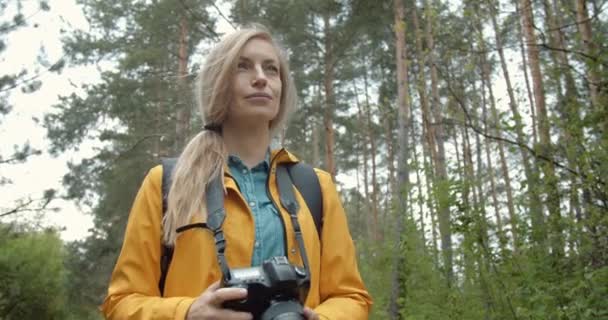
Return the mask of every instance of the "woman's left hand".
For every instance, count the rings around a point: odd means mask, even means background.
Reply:
[[[304,307],[304,315],[306,318],[306,320],[320,320],[319,316],[311,309],[307,307]]]

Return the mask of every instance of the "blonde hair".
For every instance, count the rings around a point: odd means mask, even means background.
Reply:
[[[222,124],[226,118],[231,101],[232,79],[237,61],[241,51],[248,41],[254,38],[266,40],[275,47],[279,61],[280,76],[282,81],[282,87],[279,111],[275,119],[270,122],[270,131],[272,136],[277,135],[285,124],[289,114],[295,109],[297,99],[295,86],[291,76],[285,54],[266,28],[260,25],[256,25],[251,27],[240,29],[228,35],[213,48],[208,55],[205,63],[196,80],[195,97],[204,124]],[[163,242],[168,245],[174,245],[177,237],[176,228],[189,224],[196,214],[200,214],[203,220],[206,221],[205,188],[212,179],[219,175],[223,176],[223,170],[227,155],[227,149],[220,134],[206,130],[202,130],[187,144],[177,161],[173,174],[172,182],[168,196],[167,211],[163,220]]]

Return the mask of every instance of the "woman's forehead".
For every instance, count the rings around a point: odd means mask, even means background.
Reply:
[[[263,39],[257,38],[253,38],[248,41],[242,49],[238,59],[252,60],[256,60],[277,62],[279,61],[277,51],[274,45],[270,41]]]

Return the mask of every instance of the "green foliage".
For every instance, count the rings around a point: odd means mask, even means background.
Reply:
[[[343,191],[351,232],[357,244],[360,271],[375,301],[370,319],[388,319],[391,298],[399,302],[401,319],[607,319],[608,273],[608,187],[608,102],[605,88],[608,26],[603,15],[592,17],[593,36],[598,49],[590,59],[577,32],[572,5],[557,1],[534,2],[535,12],[547,4],[562,6],[568,65],[551,60],[552,53],[543,48],[542,65],[551,129],[558,143],[550,157],[541,158],[532,147],[534,139],[526,89],[521,82],[514,87],[519,113],[513,112],[496,80],[502,78],[496,41],[488,32],[495,6],[498,21],[497,32],[508,54],[508,65],[518,60],[520,14],[504,1],[464,2],[405,1],[407,61],[423,61],[426,65],[411,64],[409,83],[414,131],[410,145],[419,143],[426,159],[408,159],[412,176],[417,172],[421,177],[420,188],[393,184],[394,155],[404,151],[396,142],[396,74],[392,3],[361,0],[336,1],[246,0],[232,2],[232,17],[238,23],[262,22],[278,37],[288,53],[301,102],[286,134],[286,146],[306,161],[323,168],[326,131],[323,121],[327,104],[331,106],[338,172],[359,178],[357,189],[345,184]],[[94,215],[95,227],[90,238],[68,245],[65,274],[70,280],[65,290],[72,319],[97,319],[96,307],[101,301],[120,245],[128,210],[143,175],[163,156],[176,154],[180,147],[175,129],[177,109],[190,107],[190,95],[184,93],[177,80],[180,23],[186,18],[189,28],[187,54],[191,71],[196,50],[218,38],[205,4],[193,0],[137,1],[80,0],[91,27],[90,32],[75,31],[64,40],[67,58],[50,68],[60,70],[63,66],[97,64],[104,67],[99,83],[83,86],[82,93],[64,96],[44,120],[54,155],[79,150],[85,140],[97,143],[94,155],[69,165],[70,171],[64,178],[68,196]],[[443,128],[444,142],[448,177],[436,178],[432,166],[437,164],[425,135],[429,128]],[[408,187],[418,207],[394,214],[406,217],[403,235],[392,235],[394,192]],[[489,103],[489,92],[481,83],[482,61],[487,61],[498,111],[497,123],[489,123],[490,132],[484,131],[482,104]],[[436,81],[438,100],[434,101],[443,119],[423,126],[419,89],[426,90],[429,101],[432,81]],[[554,182],[561,198],[560,203],[549,203],[540,168],[551,161],[557,168]],[[596,71],[604,86],[598,107],[590,105],[586,67]],[[433,31],[434,44],[421,40],[422,57],[418,56],[411,15],[416,9],[422,33],[428,25]],[[512,176],[509,186],[497,166],[497,143],[502,138],[506,169]],[[506,212],[506,189],[513,192],[515,211],[513,226]],[[379,207],[379,238],[370,231],[372,206]],[[562,209],[552,226],[545,223],[548,203]],[[480,150],[488,142],[494,167],[491,171]],[[538,13],[536,31],[547,38],[550,33]],[[15,85],[15,77],[1,76],[0,90]],[[401,287],[401,297],[390,297],[395,274]],[[333,102],[326,98],[326,80],[333,84]],[[453,279],[448,279],[447,252],[453,261]],[[438,72],[437,79],[431,80],[430,56]],[[370,180],[374,155],[377,190]],[[453,245],[439,250],[444,233]],[[363,193],[364,187],[377,191],[377,200]],[[564,255],[558,259],[551,249],[563,246]],[[509,67],[513,83],[523,76]],[[564,77],[568,70],[572,71],[574,86]],[[498,213],[489,199],[496,192]],[[489,175],[495,176],[494,190],[490,189]],[[564,235],[565,247],[553,240]],[[368,186],[361,184],[366,167]],[[0,103],[0,114],[11,108]],[[33,83],[24,90],[35,90],[39,83]],[[502,217],[502,231],[495,217]],[[419,81],[411,81],[419,75],[426,77]],[[531,159],[524,164],[522,153]],[[193,77],[185,76],[188,87]],[[320,159],[312,159],[316,149]]]
[[[20,232],[12,231],[10,226],[0,224],[0,315],[2,319],[63,319],[66,314],[66,296],[65,284],[68,280],[63,264],[65,254],[61,241],[56,233],[52,231],[30,232]]]

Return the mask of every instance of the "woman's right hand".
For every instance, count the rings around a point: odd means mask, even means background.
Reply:
[[[194,302],[190,307],[186,316],[186,320],[252,320],[252,313],[240,312],[222,308],[223,302],[231,300],[237,300],[246,298],[247,294],[246,289],[238,288],[220,288],[220,283],[217,281],[207,288]]]

